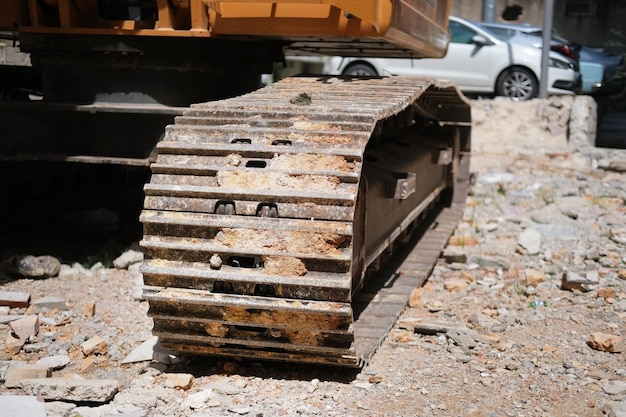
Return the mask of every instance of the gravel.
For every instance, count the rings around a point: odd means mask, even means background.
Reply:
[[[263,363],[177,355],[161,350],[150,360],[153,342],[147,303],[141,299],[141,284],[137,252],[126,252],[113,268],[63,265],[58,276],[39,279],[1,279],[0,291],[31,293],[31,306],[6,308],[0,315],[39,315],[38,330],[15,349],[9,322],[0,323],[0,378],[3,382],[9,366],[19,371],[19,364],[54,363],[51,377],[76,379],[46,393],[45,383],[32,393],[33,378],[13,389],[0,382],[0,401],[36,394],[44,397],[47,416],[103,417],[108,416],[377,416],[626,416],[626,175],[622,169],[625,150],[595,148],[567,133],[573,98],[523,103],[494,100],[473,101],[473,183],[463,218],[428,281],[412,293],[410,303],[369,364],[361,370],[339,369],[281,363]],[[117,389],[75,401],[77,392],[93,390],[97,381],[117,381]],[[67,309],[34,307],[36,300],[66,301]],[[76,392],[59,400],[53,394],[68,385]]]

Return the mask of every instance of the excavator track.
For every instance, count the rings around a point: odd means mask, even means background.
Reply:
[[[243,96],[191,106],[168,127],[158,149],[150,183],[145,186],[145,200],[141,220],[144,226],[144,292],[161,346],[182,352],[206,355],[359,367],[369,360],[405,306],[412,289],[426,279],[462,213],[468,182],[470,142],[470,111],[468,103],[453,86],[417,78],[354,78],[322,76],[289,78]],[[400,245],[419,233],[418,245]],[[398,259],[405,260],[398,274]]]

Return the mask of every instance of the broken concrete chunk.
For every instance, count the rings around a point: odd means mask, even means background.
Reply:
[[[17,307],[28,307],[30,299],[30,293],[24,292],[0,291],[0,306],[7,306],[12,308]]]
[[[43,401],[34,396],[14,395],[0,395],[0,410],[2,410],[2,417],[22,417],[26,416],[31,417],[46,417],[47,415]]]
[[[168,374],[166,377],[165,386],[171,388],[175,388],[184,390],[188,390],[192,385],[194,377],[190,374],[184,373],[176,373],[172,374]]]
[[[600,351],[615,353],[619,353],[623,351],[626,347],[624,339],[622,337],[610,334],[599,333],[597,332],[591,334],[588,343],[591,348]]]
[[[113,262],[113,264],[116,269],[127,269],[130,265],[141,262],[143,261],[144,257],[143,253],[138,251],[132,250],[128,250],[122,254],[117,258]]]
[[[26,315],[19,319],[11,322],[10,325],[13,332],[18,338],[26,340],[30,336],[36,336],[39,331],[39,321],[38,316],[34,315]]]
[[[15,388],[20,386],[21,381],[25,379],[46,378],[51,376],[51,370],[48,366],[35,364],[18,363],[10,365],[7,369],[5,377],[5,385],[9,388]]]
[[[37,300],[33,301],[32,305],[33,307],[33,312],[37,313],[42,312],[54,310],[58,310],[62,311],[69,310],[65,300],[55,297],[44,297]]]
[[[574,291],[575,290],[586,292],[590,291],[597,287],[599,283],[599,277],[597,271],[588,271],[584,277],[578,274],[573,272],[569,272],[563,273],[562,278],[561,285],[561,289],[566,290]]]
[[[105,355],[108,351],[108,346],[105,340],[99,336],[95,336],[81,344],[81,348],[84,355],[88,356],[95,353],[96,354]]]
[[[524,248],[525,248],[528,254],[533,255],[539,253],[541,245],[541,234],[537,230],[531,229],[526,229],[521,233],[519,237],[518,244]]]
[[[42,358],[37,361],[36,364],[43,365],[56,370],[64,367],[70,363],[70,359],[68,355],[62,354],[64,355],[56,355]]]
[[[10,332],[8,332],[5,339],[5,352],[10,355],[14,355],[20,352],[26,341],[25,339],[21,339],[13,336]]]
[[[154,336],[145,341],[132,351],[122,360],[122,364],[139,362],[146,361],[152,361],[154,354],[154,349],[158,341],[158,336]]]
[[[119,391],[119,383],[115,380],[88,380],[76,378],[46,378],[44,379],[26,379],[21,382],[22,389],[27,393],[31,395],[39,396],[47,400],[58,400],[82,402],[105,402],[110,400]]]

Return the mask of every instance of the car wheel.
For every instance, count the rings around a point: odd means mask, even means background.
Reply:
[[[523,68],[510,68],[501,74],[496,81],[496,95],[508,97],[515,101],[524,101],[536,97],[538,90],[538,82],[532,72]]]
[[[348,66],[342,73],[343,75],[358,76],[378,76],[377,72],[371,65],[364,63],[356,63]]]

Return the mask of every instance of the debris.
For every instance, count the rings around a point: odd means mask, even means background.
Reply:
[[[46,378],[51,376],[51,368],[45,365],[20,363],[12,364],[7,368],[5,378],[5,387],[12,388],[20,387],[21,381],[25,379],[42,378]]]
[[[28,394],[42,397],[47,400],[57,400],[83,402],[105,402],[110,400],[119,391],[119,385],[118,381],[105,379],[91,380],[76,378],[47,378],[43,379],[24,379],[21,384],[23,390]]]
[[[583,292],[587,292],[593,290],[599,283],[599,277],[597,271],[591,271],[586,273],[584,277],[574,272],[567,272],[563,273],[562,278],[561,285],[561,289],[573,291],[574,290],[578,290]]]
[[[144,258],[143,252],[132,250],[128,250],[122,254],[113,261],[113,264],[116,269],[127,269],[130,265],[142,262]]]
[[[30,299],[30,293],[24,292],[0,291],[0,306],[7,306],[12,308],[19,307],[28,307]]]
[[[538,254],[540,250],[541,244],[541,234],[537,231],[533,229],[525,229],[520,235],[518,240],[518,244],[525,249],[528,254],[531,255]]]
[[[622,337],[614,335],[596,332],[591,334],[589,340],[588,345],[593,349],[600,351],[615,353],[619,353],[624,351],[625,345],[624,340]]]
[[[108,353],[108,346],[105,340],[99,336],[95,336],[81,344],[81,348],[85,356],[88,356],[92,354],[98,354],[102,355]]]
[[[11,328],[14,333],[18,338],[26,340],[30,336],[36,336],[39,331],[39,321],[38,316],[34,315],[26,315],[21,318],[10,323]]]
[[[13,395],[0,395],[0,410],[2,410],[2,417],[46,417],[47,415],[43,401],[35,396]]]
[[[65,300],[56,297],[48,296],[39,299],[32,302],[32,313],[37,313],[55,310],[65,311],[66,310],[70,310]]]
[[[191,387],[194,379],[193,375],[185,373],[173,373],[171,374],[167,374],[165,384],[166,387],[180,389],[187,391]]]

